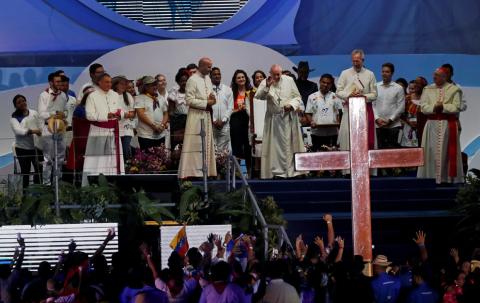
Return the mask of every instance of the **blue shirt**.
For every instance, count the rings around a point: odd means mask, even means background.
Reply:
[[[400,293],[401,283],[399,279],[395,277],[391,276],[386,273],[382,273],[373,279],[371,283],[374,296],[375,302],[380,303],[384,303],[397,302]]]
[[[86,113],[85,106],[79,105],[75,108],[73,115],[73,117],[86,119]]]
[[[425,283],[423,283],[411,291],[408,302],[411,303],[435,303],[439,302],[439,297],[437,293],[430,287]]]

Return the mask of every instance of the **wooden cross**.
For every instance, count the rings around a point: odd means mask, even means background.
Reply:
[[[368,171],[372,168],[407,167],[422,166],[424,161],[422,148],[387,149],[381,150],[368,150],[368,123],[365,97],[350,97],[349,101],[350,143],[351,151],[341,151],[306,153],[295,153],[295,170],[300,171],[323,170],[340,170],[351,169],[352,209],[354,255],[362,255],[365,261],[372,262],[371,208],[370,203],[370,175]]]

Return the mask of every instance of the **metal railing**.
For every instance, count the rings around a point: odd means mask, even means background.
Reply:
[[[266,221],[260,208],[256,197],[246,178],[242,172],[240,164],[235,156],[230,155],[227,165],[226,179],[227,183],[227,191],[236,190],[236,178],[237,172],[241,179],[242,185],[245,190],[247,195],[243,195],[245,203],[248,195],[248,197],[251,203],[256,218],[259,222],[261,226],[263,232],[264,248],[264,257],[268,260],[268,253],[269,249],[268,244],[268,235],[269,229],[273,229],[277,231],[277,234],[279,238],[278,246],[280,247],[284,241],[295,254],[295,249],[294,249],[283,225],[269,225]]]

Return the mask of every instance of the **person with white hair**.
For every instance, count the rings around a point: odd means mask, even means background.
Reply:
[[[349,135],[348,99],[351,97],[356,97],[365,96],[367,104],[368,128],[368,141],[369,149],[374,149],[376,146],[376,140],[374,114],[372,104],[377,98],[377,89],[375,76],[373,72],[364,67],[365,54],[364,54],[363,50],[357,49],[352,51],[351,55],[352,63],[352,67],[343,71],[340,75],[337,82],[337,96],[344,100],[344,106],[342,119],[339,132],[338,142],[341,150],[350,150]]]
[[[305,148],[301,131],[300,126],[299,118],[296,112],[302,105],[302,100],[293,78],[282,74],[282,67],[276,63],[270,70],[270,76],[261,82],[256,93],[255,98],[267,101],[267,111],[265,117],[262,151],[261,168],[261,178],[289,178],[304,174],[306,172],[297,172],[294,168],[294,153],[305,152]]]
[[[432,84],[425,87],[420,101],[422,113],[427,116],[427,122],[423,131],[422,146],[424,150],[424,166],[418,168],[417,176],[420,178],[435,178],[437,183],[460,183],[464,182],[464,176],[458,128],[459,123],[458,116],[461,110],[462,103],[461,99],[462,93],[458,86],[447,82],[448,71],[446,67],[441,67],[435,70]]]

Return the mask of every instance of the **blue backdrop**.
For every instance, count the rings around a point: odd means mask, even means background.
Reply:
[[[67,69],[74,78],[82,68],[99,56],[111,50],[134,43],[162,39],[203,38],[226,38],[254,42],[268,46],[290,57],[294,62],[307,59],[316,69],[314,76],[326,71],[336,73],[348,64],[348,57],[343,56],[355,48],[363,48],[369,56],[367,63],[376,64],[388,59],[401,67],[397,74],[409,78],[422,74],[429,76],[433,67],[448,61],[458,67],[457,80],[465,85],[480,86],[480,78],[470,72],[470,67],[480,64],[480,0],[391,0],[251,0],[234,16],[220,25],[198,32],[176,32],[153,28],[123,17],[93,0],[16,0],[4,3],[0,12],[1,41],[0,46],[0,90],[43,82],[47,73],[55,68]]]

